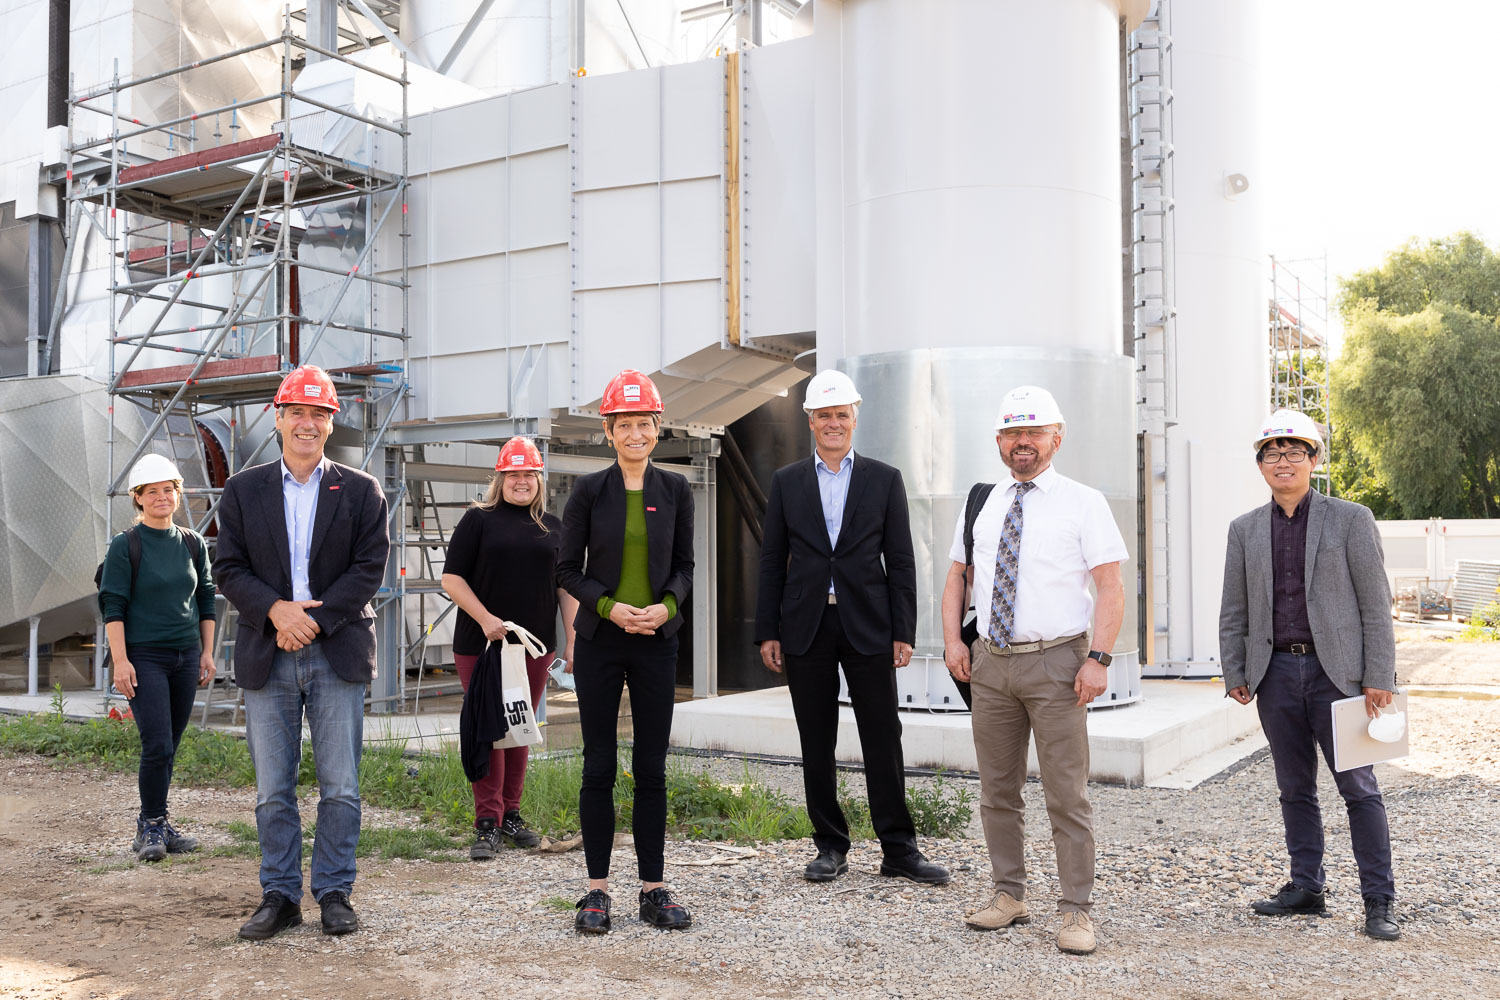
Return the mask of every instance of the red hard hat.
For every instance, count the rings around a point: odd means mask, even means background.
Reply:
[[[275,406],[294,405],[311,405],[337,412],[340,408],[335,387],[329,375],[318,366],[305,365],[295,369],[288,374],[280,385],[273,402]]]
[[[661,413],[664,409],[662,398],[657,388],[650,378],[633,369],[625,369],[615,376],[606,387],[599,411],[601,415],[620,413]]]
[[[500,450],[496,465],[496,472],[512,471],[541,471],[544,467],[542,455],[534,443],[525,437],[517,436],[510,439]]]

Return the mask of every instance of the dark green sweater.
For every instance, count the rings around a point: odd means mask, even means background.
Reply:
[[[177,525],[163,531],[140,524],[134,526],[141,540],[141,559],[132,594],[128,541],[123,531],[112,540],[104,564],[100,590],[105,622],[124,621],[127,646],[152,646],[181,650],[201,646],[200,621],[215,619],[214,585],[204,546],[200,543],[200,557],[195,563]]]

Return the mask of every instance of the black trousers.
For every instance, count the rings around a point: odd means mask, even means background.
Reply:
[[[601,622],[591,640],[580,635],[575,638],[575,678],[584,760],[580,798],[580,821],[589,879],[608,878],[615,827],[614,787],[617,773],[618,719],[623,688],[628,683],[634,736],[631,771],[634,781],[632,825],[640,879],[644,882],[663,881],[667,802],[665,768],[675,696],[678,637],[628,634],[610,622]]]
[[[902,857],[917,852],[915,830],[905,799],[904,762],[892,650],[871,656],[858,653],[845,637],[836,605],[826,607],[812,645],[802,656],[785,655],[785,669],[801,744],[807,809],[814,829],[813,840],[818,849],[847,852],[851,844],[847,823],[837,800],[835,749],[839,719],[839,667],[847,680],[864,759],[872,824],[887,857]]]
[[[198,647],[182,650],[145,646],[130,646],[127,651],[137,676],[135,696],[128,701],[142,742],[138,781],[142,818],[150,819],[167,815],[168,790],[172,777],[176,752],[190,719],[198,686],[200,651]]]

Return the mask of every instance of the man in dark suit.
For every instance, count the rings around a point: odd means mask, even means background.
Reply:
[[[324,934],[344,934],[357,930],[358,920],[350,904],[361,815],[358,781],[365,689],[375,670],[375,615],[369,604],[382,583],[388,556],[387,504],[379,483],[366,473],[328,460],[323,453],[339,403],[332,381],[320,368],[305,366],[288,374],[274,400],[283,458],[242,471],[229,479],[220,505],[215,574],[222,592],[240,614],[234,660],[236,682],[244,689],[247,737],[257,780],[256,816],[261,852],[262,902],[238,936],[259,941],[301,922],[301,825],[296,793],[304,714],[309,728],[320,789],[316,834],[311,865],[311,891],[320,904]]]
[[[1300,412],[1280,409],[1269,418],[1254,441],[1259,468],[1272,492],[1272,501],[1234,520],[1230,526],[1220,618],[1220,647],[1226,693],[1242,705],[1255,699],[1274,762],[1292,878],[1274,897],[1251,904],[1255,913],[1271,916],[1325,912],[1324,829],[1317,792],[1319,750],[1332,771],[1334,760],[1331,704],[1338,700],[1362,695],[1371,719],[1392,702],[1395,688],[1395,642],[1380,537],[1371,510],[1361,505],[1320,495],[1309,483],[1323,447],[1317,424]],[[1391,912],[1395,894],[1387,814],[1372,766],[1333,772],[1335,783],[1345,802],[1365,907],[1365,933],[1374,939],[1395,940],[1401,934]]]
[[[847,871],[848,826],[837,800],[834,757],[839,720],[839,667],[843,667],[860,737],[872,822],[883,849],[881,873],[933,884],[947,883],[950,872],[921,855],[905,798],[904,763],[894,670],[910,662],[916,627],[916,574],[906,495],[900,471],[851,450],[860,397],[848,375],[828,369],[810,380],[805,405],[816,446],[815,455],[778,470],[773,478],[764,526],[755,635],[766,668],[778,673],[785,669],[802,748],[806,800],[818,854],[803,872],[810,881],[831,881]]]

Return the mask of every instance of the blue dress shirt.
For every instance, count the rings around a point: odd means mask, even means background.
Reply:
[[[283,461],[281,464],[285,522],[290,549],[290,561],[294,602],[312,600],[309,583],[310,548],[321,480],[324,466],[320,461],[306,484],[298,482]]]
[[[836,547],[842,523],[851,478],[854,454],[852,449],[844,456],[837,471],[829,468],[820,456],[815,452],[815,468],[823,513],[831,549]],[[835,589],[831,579],[828,593],[835,594]]]

